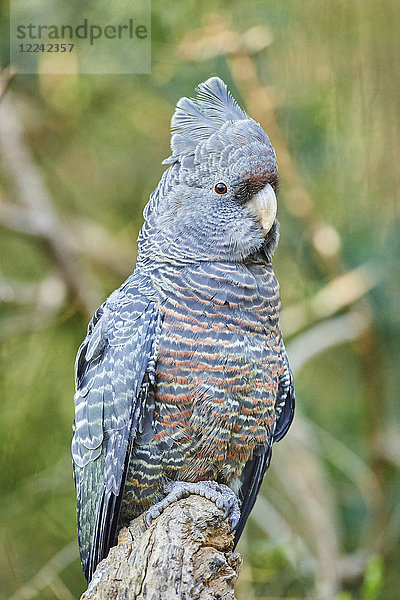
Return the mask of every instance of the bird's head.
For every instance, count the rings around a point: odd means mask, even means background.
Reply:
[[[159,247],[167,256],[171,248],[189,259],[199,260],[243,260],[266,244],[274,231],[274,246],[277,239],[276,198],[278,183],[278,172],[275,152],[268,137],[259,124],[249,117],[238,105],[221,79],[213,77],[198,86],[196,99],[180,98],[171,122],[172,135],[171,142],[172,155],[163,162],[171,166],[144,215],[163,242]]]

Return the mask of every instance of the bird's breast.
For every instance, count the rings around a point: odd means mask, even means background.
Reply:
[[[209,469],[228,469],[226,480],[236,475],[251,455],[255,447],[267,443],[274,423],[274,408],[279,376],[282,370],[281,339],[277,318],[279,306],[279,289],[272,271],[264,272],[261,279],[249,271],[219,264],[209,266],[205,265],[179,273],[170,274],[168,293],[161,294],[160,307],[163,317],[163,327],[159,346],[156,379],[156,442],[171,452],[178,448],[186,466],[186,479],[192,476],[216,477]]]

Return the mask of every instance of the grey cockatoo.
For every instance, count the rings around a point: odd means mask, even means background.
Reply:
[[[199,85],[196,99],[179,99],[172,121],[171,156],[163,162],[169,165],[144,211],[144,223],[138,239],[138,256],[135,270],[94,314],[76,360],[76,412],[72,450],[78,505],[79,543],[83,568],[88,579],[115,541],[118,529],[145,510],[148,521],[156,517],[169,501],[190,492],[207,495],[224,507],[239,539],[269,464],[272,445],[286,434],[293,417],[294,401],[293,382],[278,322],[280,304],[279,287],[270,262],[278,240],[279,225],[276,219],[277,164],[274,150],[264,130],[239,107],[220,78],[214,77]]]

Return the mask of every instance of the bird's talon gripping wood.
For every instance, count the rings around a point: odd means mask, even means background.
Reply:
[[[199,493],[218,502],[235,530],[236,544],[253,506],[270,461],[272,445],[286,434],[294,414],[294,391],[292,377],[279,326],[280,289],[272,267],[272,258],[279,239],[279,224],[276,219],[278,174],[275,152],[265,131],[240,108],[221,80],[214,77],[199,85],[196,99],[180,98],[172,119],[171,156],[163,162],[168,166],[144,211],[144,223],[138,239],[138,256],[135,271],[95,312],[76,359],[75,417],[72,450],[78,509],[78,532],[82,565],[88,580],[116,540],[119,529],[146,511],[146,524],[181,493]]]
[[[240,512],[238,500],[232,490],[226,486],[218,484],[212,481],[187,482],[181,481],[171,482],[164,487],[164,492],[168,493],[161,501],[151,507],[147,512],[145,516],[145,524],[149,527],[154,519],[156,518],[172,503],[193,494],[202,496],[214,502],[219,509],[224,511],[224,518],[230,522],[233,531],[240,517]]]

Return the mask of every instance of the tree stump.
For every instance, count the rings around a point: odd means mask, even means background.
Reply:
[[[223,512],[211,501],[195,494],[171,504],[147,529],[144,523],[144,514],[132,521],[128,528],[123,528],[120,532],[117,545],[110,550],[108,557],[99,564],[86,592],[82,595],[81,600],[213,600],[235,600],[234,586],[242,560],[240,554],[233,552],[233,535],[230,531],[230,525],[223,517]]]

